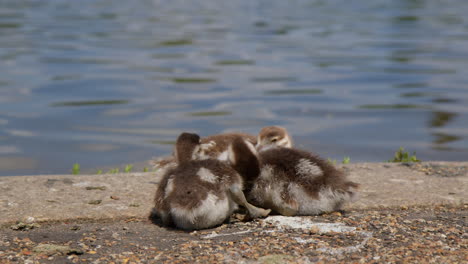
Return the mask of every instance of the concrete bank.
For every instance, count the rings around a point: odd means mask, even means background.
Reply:
[[[355,164],[343,166],[353,180],[362,184],[361,198],[343,213],[336,212],[319,216],[287,217],[271,215],[266,218],[247,222],[241,221],[242,215],[236,214],[231,217],[230,222],[211,229],[189,232],[163,227],[146,219],[158,181],[155,174],[83,175],[0,177],[0,263],[58,263],[219,263],[271,264],[278,263],[467,263],[468,233],[466,221],[468,217],[467,190],[467,163],[430,162],[419,164]]]
[[[142,218],[146,217],[152,206],[153,197],[158,184],[158,180],[153,173],[128,173],[108,175],[48,175],[0,177],[0,225],[7,224],[18,221],[38,221],[76,219],[93,219],[126,218],[131,217]],[[468,162],[426,162],[415,164],[378,163],[364,163],[350,164],[341,166],[349,175],[350,179],[361,184],[360,198],[355,203],[348,205],[348,209],[361,209],[391,207],[398,206],[402,207],[420,205],[449,204],[460,205],[468,201]]]

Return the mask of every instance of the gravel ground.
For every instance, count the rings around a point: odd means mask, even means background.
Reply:
[[[133,218],[116,220],[81,220],[5,225],[0,228],[0,263],[468,263],[468,231],[467,227],[468,203],[455,206],[408,207],[356,210],[311,217],[293,217],[271,216],[265,219],[248,222],[241,222],[241,215],[234,215],[229,223],[213,229],[191,232],[163,228],[144,219]]]
[[[468,166],[455,166],[436,164],[432,163],[428,162],[430,163],[402,163],[403,166],[406,166],[414,170],[416,170],[424,173],[427,175],[441,177],[458,177],[462,176],[467,175],[468,170]]]

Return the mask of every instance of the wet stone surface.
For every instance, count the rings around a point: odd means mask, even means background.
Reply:
[[[271,216],[265,219],[248,222],[240,221],[241,216],[235,214],[229,223],[212,229],[189,232],[165,228],[140,218],[132,218],[116,220],[80,220],[53,222],[43,222],[33,229],[13,230],[9,224],[0,228],[0,263],[332,263],[380,263],[384,262],[425,263],[462,263],[468,261],[468,231],[467,226],[468,204],[456,205],[451,205],[424,207],[401,207],[390,209],[351,210],[346,212],[307,217],[293,217]]]

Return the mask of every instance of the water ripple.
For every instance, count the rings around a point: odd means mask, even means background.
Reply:
[[[171,153],[171,144],[181,131],[191,131],[206,135],[226,131],[242,131],[257,133],[262,126],[278,124],[290,129],[298,146],[315,150],[324,156],[341,160],[345,154],[355,161],[386,161],[402,144],[423,159],[462,160],[468,156],[468,92],[468,31],[466,16],[468,0],[446,0],[443,5],[436,1],[348,1],[342,0],[312,1],[208,0],[191,2],[183,1],[142,0],[137,2],[104,0],[61,1],[36,1],[6,0],[0,2],[0,137],[3,149],[0,153],[0,175],[13,174],[66,173],[75,161],[90,167],[108,167],[142,161],[150,157]]]

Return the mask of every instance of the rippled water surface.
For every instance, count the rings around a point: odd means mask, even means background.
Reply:
[[[257,133],[261,127],[274,124],[283,125],[291,131],[297,145],[333,159],[350,156],[352,161],[386,161],[402,145],[423,160],[468,160],[468,0],[378,0],[356,1],[334,0],[282,0],[118,1],[114,0],[46,1],[2,0],[0,4],[0,175],[68,173],[74,163],[80,163],[82,168],[95,169],[145,161],[152,157],[169,153],[176,136],[182,131],[194,131],[204,135],[234,130]]]

